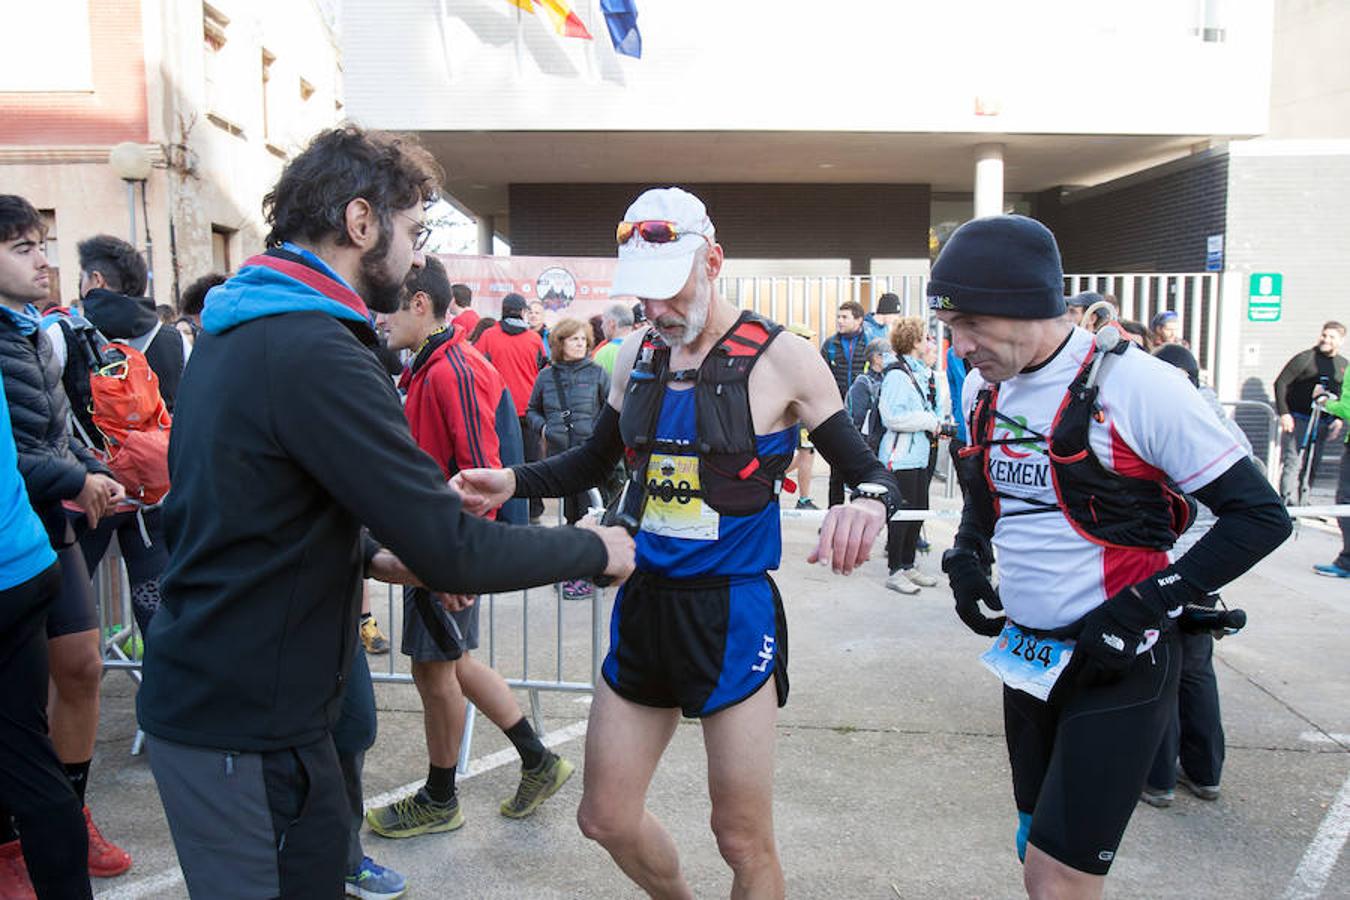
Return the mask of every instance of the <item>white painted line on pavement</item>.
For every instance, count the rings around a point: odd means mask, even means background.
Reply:
[[[185,880],[180,867],[175,867],[144,879],[99,891],[95,896],[97,900],[139,900],[181,885]],[[520,759],[513,746],[471,761],[468,773],[458,777],[456,781],[461,782]],[[551,748],[586,734],[588,722],[582,721],[548,732],[542,739],[542,744]],[[419,780],[368,799],[364,803],[366,810],[385,805],[422,786],[424,780]]]
[[[1315,731],[1305,731],[1299,735],[1299,740],[1306,742],[1320,744],[1327,744],[1350,745],[1350,734],[1334,733],[1326,733]]]
[[[1283,896],[1283,900],[1316,900],[1321,894],[1329,879],[1350,832],[1350,778],[1347,778],[1335,800],[1329,809],[1293,876]]]

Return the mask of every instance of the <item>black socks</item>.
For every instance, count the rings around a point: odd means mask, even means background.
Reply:
[[[505,734],[515,747],[521,758],[523,768],[527,770],[537,769],[544,761],[547,751],[536,735],[527,718],[523,717],[510,728],[505,730]]]
[[[425,788],[432,800],[439,804],[448,804],[455,798],[455,782],[456,766],[446,768],[430,765]]]
[[[64,764],[65,772],[80,801],[81,806],[85,805],[85,796],[89,772],[92,760],[88,760],[81,763],[70,763]]]

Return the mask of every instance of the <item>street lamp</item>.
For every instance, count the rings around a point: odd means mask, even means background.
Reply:
[[[144,145],[131,141],[116,144],[109,153],[109,163],[116,175],[126,183],[129,219],[129,241],[134,248],[137,242],[136,231],[135,184],[141,184],[142,210],[146,212],[145,233],[146,258],[148,273],[148,295],[153,297],[153,270],[151,238],[146,205],[146,182],[152,171],[152,158]]]

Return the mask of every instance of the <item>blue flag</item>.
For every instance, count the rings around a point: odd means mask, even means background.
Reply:
[[[616,52],[636,58],[641,58],[642,48],[641,36],[637,26],[637,12],[635,0],[601,0],[601,8]]]

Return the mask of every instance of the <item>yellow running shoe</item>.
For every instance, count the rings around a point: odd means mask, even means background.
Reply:
[[[537,768],[523,771],[515,797],[502,803],[500,809],[502,815],[512,818],[525,818],[532,814],[542,802],[554,794],[572,776],[575,766],[568,761],[547,750],[544,760]]]
[[[374,833],[389,838],[404,838],[424,834],[446,832],[460,828],[464,822],[457,795],[448,803],[435,803],[423,787],[415,793],[386,806],[373,809],[366,813],[366,819]]]

